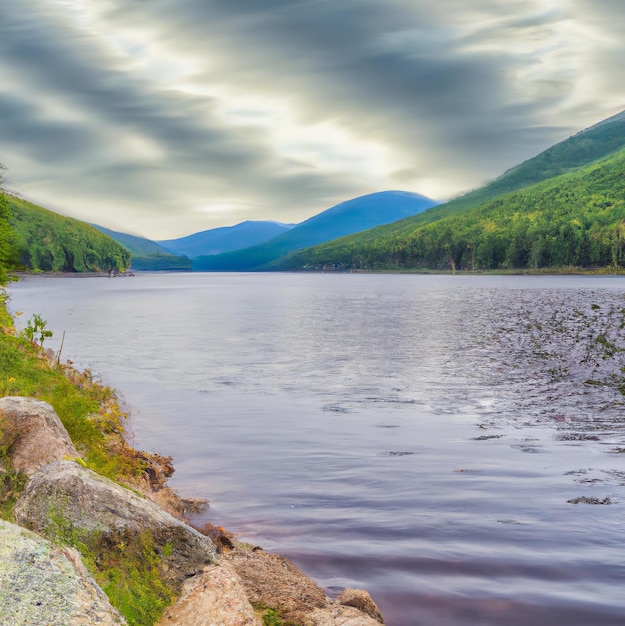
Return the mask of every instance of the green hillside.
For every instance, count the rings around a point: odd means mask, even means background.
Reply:
[[[588,165],[625,148],[625,111],[598,123],[555,145],[536,156],[507,171],[501,176],[487,184],[464,195],[414,216],[360,233],[355,237],[360,241],[373,241],[391,236],[406,237],[415,229],[448,216],[458,214],[485,203],[489,200]]]
[[[14,235],[9,223],[9,212],[7,199],[4,195],[0,193],[0,286],[6,283],[7,277],[7,264],[11,253],[11,249]],[[2,182],[0,176],[0,184]]]
[[[122,271],[130,265],[130,252],[118,243],[89,225],[78,220],[62,216],[14,196],[3,194],[4,199],[8,205],[9,216],[8,221],[14,232],[9,260],[11,267],[52,272],[75,272],[106,271],[112,268]]]
[[[191,260],[185,256],[175,255],[156,242],[148,239],[111,230],[94,224],[94,228],[115,240],[131,252],[131,265],[133,270],[144,271],[190,271],[192,266]]]
[[[417,268],[448,269],[452,267],[467,269],[530,268],[571,266],[590,267],[625,267],[625,149],[596,163],[491,200],[457,215],[452,215],[399,232],[381,233],[379,228],[367,233],[367,237],[351,236],[294,254],[279,265],[279,269],[291,269],[336,267],[342,269],[406,269]]]
[[[404,266],[404,257],[408,267],[425,267],[422,261],[414,260],[414,250],[403,250],[408,241],[414,248],[416,234],[427,225],[467,212],[474,208],[482,206],[495,199],[536,184],[590,165],[625,148],[625,111],[572,136],[538,155],[509,170],[492,182],[463,196],[412,217],[315,247],[312,252],[304,251],[274,264],[274,269],[292,269],[309,265],[314,267],[329,266],[368,267],[375,260],[377,269],[387,269]],[[391,251],[387,255],[389,266],[380,258],[381,250]]]

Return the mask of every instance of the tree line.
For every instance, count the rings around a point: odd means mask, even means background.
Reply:
[[[526,269],[569,266],[586,267],[625,267],[625,150],[599,163],[497,198],[468,211],[417,227],[410,232],[391,233],[372,239],[355,235],[296,253],[282,263],[280,269],[465,269],[469,270]]]

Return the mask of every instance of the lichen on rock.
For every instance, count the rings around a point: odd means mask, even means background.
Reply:
[[[106,626],[120,625],[127,623],[112,606],[106,596],[87,572],[78,553],[70,548],[61,548],[30,531],[0,520],[0,623],[15,626],[30,626],[38,624],[49,626],[85,626],[95,624]]]
[[[58,461],[48,465],[32,477],[17,504],[14,513],[18,523],[49,537],[64,539],[68,533],[77,540],[98,551],[94,542],[101,544],[103,549],[108,545],[116,545],[121,541],[130,541],[147,532],[162,560],[162,570],[166,579],[181,582],[188,577],[200,572],[216,559],[216,552],[212,542],[197,531],[164,511],[153,502],[72,461]]]

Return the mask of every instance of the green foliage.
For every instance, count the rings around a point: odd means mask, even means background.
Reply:
[[[53,272],[73,272],[106,271],[111,268],[122,271],[130,265],[130,252],[121,245],[89,225],[74,219],[62,216],[15,197],[3,195],[3,202],[8,203],[9,215],[8,219],[16,235],[11,248],[10,261],[13,267]]]
[[[130,626],[151,626],[159,619],[164,609],[169,605],[179,590],[165,581],[160,568],[162,559],[155,547],[151,533],[145,530],[137,537],[125,537],[122,533],[118,538],[102,543],[100,551],[96,553],[97,568],[96,579],[113,605],[122,613]]]
[[[272,609],[268,609],[263,615],[262,618],[263,626],[285,626],[284,622],[280,618],[278,613]]]
[[[20,494],[25,487],[27,480],[26,474],[22,471],[14,471],[9,462],[11,449],[17,437],[16,433],[11,434],[5,423],[5,418],[0,414],[0,518],[8,520],[11,516],[13,508]]]
[[[164,254],[160,255],[140,256],[132,256],[132,269],[139,271],[191,271],[192,267],[192,261],[186,257]]]
[[[349,237],[297,253],[280,265],[280,269],[307,268],[374,269],[451,269],[485,270],[518,268],[533,269],[548,267],[625,267],[625,149],[598,163],[497,198],[457,215],[452,215],[431,223],[422,225],[400,235],[379,236],[371,239]]]
[[[7,281],[7,273],[8,262],[10,257],[15,234],[9,222],[9,212],[8,203],[5,195],[0,192],[0,285],[4,285]]]
[[[4,471],[0,470],[0,518],[7,520],[11,518],[13,510],[21,493],[25,488],[28,478],[26,474],[22,471],[17,471],[9,468]],[[0,461],[4,460],[0,456]]]
[[[271,608],[265,602],[254,601],[256,602],[252,602],[252,606],[257,613],[261,614],[263,626],[295,626],[291,621],[286,622],[281,619],[279,612]]]
[[[0,396],[15,395],[34,397],[49,402],[56,411],[84,460],[77,459],[84,465],[116,481],[131,481],[146,469],[145,453],[138,453],[126,445],[123,435],[123,424],[125,417],[112,390],[96,382],[88,371],[79,372],[70,366],[58,363],[57,359],[26,335],[18,336],[2,300],[0,304]],[[63,507],[49,512],[47,533],[53,540],[73,546],[81,552],[86,566],[108,596],[111,602],[126,618],[130,625],[146,626],[154,623],[179,590],[166,582],[160,568],[162,559],[171,548],[166,546],[163,555],[159,555],[150,532],[143,532],[138,539],[120,532],[117,536],[104,538],[99,532],[87,532],[73,526],[63,515]],[[15,503],[26,483],[25,474],[12,471],[9,461],[12,439],[0,415],[0,480],[0,517],[9,520]],[[40,318],[32,325],[34,339],[45,329],[45,321]]]
[[[114,480],[136,476],[144,470],[144,462],[127,447],[123,439],[124,423],[126,418],[113,391],[95,381],[88,371],[80,372],[65,364],[59,363],[53,355],[43,350],[39,344],[34,344],[26,337],[17,334],[7,313],[4,304],[0,302],[0,396],[15,395],[37,398],[49,402],[56,411],[75,445],[91,469]]]
[[[63,514],[63,507],[57,507],[47,512],[48,521],[45,531],[47,537],[56,542],[74,547],[80,552],[86,567],[106,594],[112,604],[126,619],[130,626],[150,626],[158,621],[163,611],[172,601],[179,589],[172,584],[165,581],[161,568],[162,558],[157,549],[150,531],[146,530],[137,535],[124,531],[119,531],[113,536],[105,536],[99,531],[89,531],[73,525]]]
[[[53,332],[46,328],[47,322],[38,314],[33,314],[27,325],[22,332],[24,337],[29,341],[42,347],[45,339],[53,337]]]

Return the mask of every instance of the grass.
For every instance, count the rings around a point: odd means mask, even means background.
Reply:
[[[95,380],[89,371],[79,372],[68,364],[60,363],[56,355],[24,333],[17,333],[2,296],[0,300],[0,396],[10,395],[32,397],[50,403],[63,423],[82,458],[81,463],[98,473],[120,483],[133,484],[146,468],[148,455],[138,452],[125,443],[124,430],[127,418],[113,390]],[[132,626],[145,626],[154,624],[179,591],[172,582],[166,582],[161,569],[162,556],[157,550],[149,530],[132,537],[119,532],[117,536],[104,538],[97,531],[84,536],[63,517],[62,511],[50,511],[48,534],[57,543],[74,546],[81,553],[85,565],[114,605]],[[10,452],[14,441],[0,415],[0,517],[13,522],[13,508],[26,483],[26,476],[10,467]]]
[[[36,398],[50,403],[63,423],[87,467],[117,482],[131,481],[145,470],[145,463],[124,440],[125,425],[127,418],[113,390],[95,380],[89,371],[80,372],[68,364],[60,363],[52,352],[44,350],[40,344],[17,332],[3,302],[0,302],[0,396],[12,395]]]
[[[158,551],[150,531],[146,530],[137,535],[124,530],[105,537],[100,531],[87,531],[76,527],[64,517],[61,506],[48,512],[48,523],[45,535],[60,544],[72,546],[80,552],[85,565],[107,596],[112,605],[120,611],[130,626],[148,626],[158,621],[163,611],[180,591],[179,585],[164,579],[161,568],[163,557]]]

